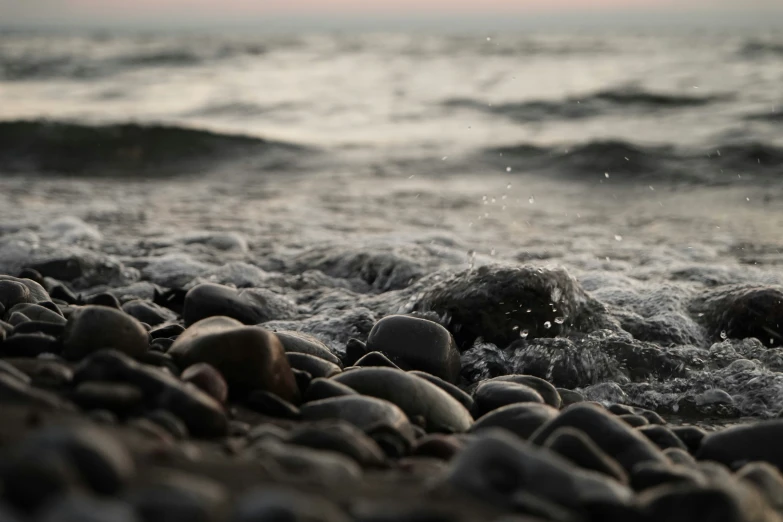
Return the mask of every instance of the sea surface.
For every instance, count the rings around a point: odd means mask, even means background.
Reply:
[[[85,294],[115,287],[130,295],[152,294],[150,282],[169,289],[207,280],[244,286],[270,286],[299,305],[301,317],[287,326],[317,333],[337,351],[369,320],[406,308],[400,304],[416,298],[421,278],[494,264],[561,265],[614,314],[621,326],[615,333],[698,362],[681,377],[635,382],[632,376],[596,370],[577,383],[589,398],[621,400],[676,413],[680,401],[718,388],[731,396],[731,415],[769,417],[783,408],[783,362],[746,341],[715,338],[701,322],[693,304],[722,285],[775,286],[783,281],[783,34],[704,29],[688,31],[464,34],[212,34],[0,32],[0,272],[12,273],[31,263],[73,257],[84,267],[73,284]],[[520,371],[503,345],[474,353],[495,354],[508,371]],[[587,358],[603,348],[598,337],[582,346]]]

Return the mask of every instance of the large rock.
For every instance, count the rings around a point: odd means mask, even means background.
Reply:
[[[543,444],[558,429],[564,427],[576,428],[586,434],[599,447],[607,454],[612,457],[630,473],[637,464],[648,461],[667,463],[666,457],[652,442],[612,414],[600,407],[590,403],[578,403],[562,411],[560,415],[542,427],[530,439],[536,444]]]
[[[523,403],[508,405],[494,410],[478,419],[471,427],[470,432],[475,433],[492,428],[502,428],[514,434],[523,439],[527,439],[542,426],[556,417],[559,412],[550,406],[538,403]]]
[[[448,382],[454,383],[458,381],[460,370],[460,356],[452,336],[443,326],[431,321],[410,316],[395,315],[385,317],[376,323],[370,332],[366,345],[367,352],[379,351],[399,366],[405,369],[421,370],[436,376]]]
[[[514,374],[496,377],[486,382],[510,382],[527,386],[539,393],[546,403],[555,408],[560,408],[562,404],[562,400],[558,391],[551,383],[541,378],[531,375],[526,375]]]
[[[127,314],[115,309],[101,306],[86,306],[77,309],[70,314],[63,337],[63,355],[69,359],[80,359],[96,351],[103,349],[113,349],[133,357],[141,356],[149,349],[148,333],[139,321]]]
[[[400,408],[388,401],[359,395],[347,395],[308,402],[301,409],[301,415],[304,420],[316,421],[327,420],[342,420],[355,426],[367,433],[371,432],[380,426],[391,427],[409,441],[414,440],[413,429],[408,418]]]
[[[251,289],[239,291],[229,287],[215,284],[205,283],[192,288],[186,295],[184,304],[183,317],[187,325],[191,325],[205,318],[216,316],[223,316],[230,317],[248,325],[255,325],[273,320],[289,319],[295,315],[296,311],[294,305],[282,297],[263,289]]]
[[[271,392],[292,403],[298,400],[298,388],[282,345],[274,334],[259,327],[246,327],[236,320],[226,317],[213,317],[197,322],[180,335],[168,352],[182,368],[199,363],[208,363],[220,371],[228,383],[230,392],[245,393],[258,389]]]
[[[765,461],[783,471],[783,446],[780,442],[783,438],[783,420],[773,420],[730,428],[707,435],[702,441],[696,456],[699,460],[710,460],[731,466],[752,461]]]
[[[624,505],[630,501],[632,495],[629,489],[615,481],[601,475],[580,469],[553,452],[531,445],[522,443],[517,439],[501,431],[493,431],[484,434],[465,448],[454,460],[445,479],[451,486],[472,494],[485,501],[508,508],[515,508],[517,499],[527,493],[542,497],[565,507],[577,509],[589,504]]]
[[[345,372],[332,378],[337,382],[347,385],[362,394],[386,400],[397,405],[411,418],[419,416],[423,417],[428,431],[449,433],[466,431],[474,421],[465,407],[443,390],[423,379],[399,370],[379,367],[368,367]]]
[[[592,316],[602,310],[601,305],[589,297],[574,278],[561,268],[538,268],[530,266],[516,267],[493,265],[469,270],[453,275],[426,288],[414,309],[420,311],[432,311],[449,319],[448,327],[461,349],[468,349],[479,336],[487,342],[506,347],[525,331],[528,338],[553,337],[584,328],[594,320]]]
[[[539,393],[530,387],[512,382],[508,382],[488,381],[481,384],[477,387],[474,393],[474,407],[472,411],[473,416],[478,419],[485,414],[507,405],[523,403],[536,403],[543,404],[544,400]]]

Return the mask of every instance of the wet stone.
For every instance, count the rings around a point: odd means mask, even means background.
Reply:
[[[667,463],[648,462],[638,464],[631,474],[631,485],[635,491],[642,491],[667,484],[690,485],[700,486],[706,484],[706,479],[697,471],[691,468],[684,466],[671,465]]]
[[[385,367],[399,370],[402,369],[380,352],[369,352],[354,363],[354,366],[361,367]]]
[[[678,448],[667,448],[663,452],[672,464],[681,465],[694,468],[697,468],[697,462],[688,451]]]
[[[46,388],[57,389],[69,386],[73,378],[73,372],[71,368],[59,361],[36,358],[11,358],[4,361],[12,365],[30,378],[30,382],[35,386],[39,388]]]
[[[227,286],[205,283],[192,288],[186,295],[182,314],[186,324],[189,326],[203,319],[216,316],[226,316],[248,325],[257,325],[271,320],[288,319],[295,315],[295,310],[293,305],[283,298],[273,293],[259,289],[253,291],[249,290],[238,291]]]
[[[274,522],[280,520],[303,522],[350,522],[350,518],[335,505],[323,498],[296,491],[292,489],[283,489],[279,487],[270,487],[248,492],[238,500],[230,522]]]
[[[753,462],[745,465],[737,471],[737,477],[753,484],[762,494],[773,508],[779,513],[783,513],[783,476],[778,468],[764,462]]]
[[[337,365],[319,357],[302,353],[292,353],[286,353],[286,357],[291,367],[308,373],[315,378],[329,378],[342,372],[341,368]]]
[[[415,456],[422,456],[435,458],[446,461],[450,460],[464,448],[464,444],[453,436],[438,434],[429,434],[418,439],[414,445],[411,454]]]
[[[122,416],[130,414],[142,407],[143,399],[143,393],[138,387],[122,383],[110,382],[93,381],[82,383],[76,387],[71,397],[72,401],[85,410],[107,410]]]
[[[15,326],[11,335],[30,334],[42,334],[57,338],[61,336],[65,330],[65,325],[39,321],[28,321]]]
[[[139,522],[138,518],[129,505],[117,500],[97,498],[75,494],[60,498],[46,507],[38,518],[38,522]]]
[[[117,297],[110,293],[100,293],[85,299],[85,304],[89,305],[109,307],[114,309],[121,310],[121,304],[117,298]]]
[[[667,427],[659,425],[649,425],[640,428],[638,431],[644,435],[661,449],[676,448],[687,450],[687,447],[683,441]]]
[[[562,403],[561,407],[563,408],[580,402],[584,402],[584,398],[581,393],[563,388],[557,388],[558,393],[561,397]]]
[[[331,350],[322,342],[313,336],[301,332],[291,331],[276,331],[275,333],[282,344],[286,353],[302,353],[318,357],[339,366],[342,364],[339,358],[331,352]]]
[[[676,426],[671,428],[671,430],[686,446],[689,452],[694,453],[699,449],[702,441],[707,434],[704,430],[695,426]]]
[[[358,395],[356,391],[349,387],[329,379],[317,378],[311,381],[304,395],[304,402],[309,402],[336,397],[352,395]]]
[[[614,479],[623,484],[627,484],[629,480],[628,474],[615,460],[604,452],[586,435],[577,429],[565,427],[557,429],[546,439],[544,446],[560,455],[574,464],[584,469],[601,473]]]
[[[538,392],[527,386],[513,382],[506,382],[488,381],[479,385],[476,389],[473,396],[474,402],[474,407],[471,413],[477,419],[487,413],[507,405],[521,403],[536,403],[543,404],[544,400]]]
[[[67,359],[78,360],[101,349],[113,349],[133,357],[141,355],[148,350],[148,333],[136,319],[118,310],[102,306],[86,306],[76,310],[70,315],[63,338],[63,354]]]
[[[228,387],[221,373],[211,365],[206,363],[198,363],[188,367],[181,373],[180,378],[183,382],[190,383],[194,385],[209,395],[222,404],[226,402],[228,395]]]
[[[493,378],[488,382],[510,382],[526,386],[536,391],[544,399],[545,403],[556,408],[561,408],[562,400],[556,388],[550,383],[545,380],[535,376],[529,375],[506,375]]]
[[[477,433],[490,428],[502,428],[516,435],[522,439],[528,439],[539,429],[558,415],[558,410],[544,404],[532,403],[521,403],[508,405],[497,409],[483,416],[474,423],[470,429],[470,433]]]
[[[132,300],[122,304],[122,310],[138,320],[151,326],[157,326],[170,321],[176,320],[176,314],[169,310],[153,303],[140,300]]]
[[[770,463],[779,469],[783,469],[783,446],[779,443],[783,435],[783,420],[760,421],[754,424],[734,427],[711,433],[704,438],[695,456],[700,460],[709,460],[724,464],[730,467],[735,467],[753,461],[762,461]]]
[[[189,434],[186,426],[177,416],[166,410],[159,409],[151,412],[146,415],[144,418],[156,424],[167,431],[172,436],[176,439],[181,440],[187,439]]]
[[[257,389],[268,391],[287,401],[297,402],[299,391],[281,343],[273,333],[258,327],[246,327],[237,321],[226,317],[212,317],[195,323],[179,336],[169,352],[176,362],[184,367],[199,363],[207,363],[219,370],[228,384],[230,393],[245,394]]]
[[[8,337],[0,346],[0,351],[3,357],[36,357],[45,353],[59,354],[62,350],[62,345],[58,339],[50,335],[38,333],[33,333],[29,334],[19,334]]]
[[[327,451],[333,451],[349,457],[365,468],[386,467],[386,456],[376,442],[359,429],[351,424],[338,421],[330,422],[322,422],[294,429],[287,438],[287,443]]]
[[[414,370],[409,372],[411,374],[424,379],[438,387],[450,395],[461,404],[469,411],[473,408],[473,398],[467,393],[456,386],[428,373]]]
[[[384,354],[393,362],[403,368],[424,371],[452,383],[457,382],[461,370],[460,356],[453,338],[447,329],[432,321],[408,316],[394,315],[383,318],[374,325],[367,339],[366,348],[368,353],[376,351]]]
[[[247,407],[257,412],[269,417],[285,419],[295,420],[300,418],[300,412],[297,407],[272,393],[260,390],[255,390],[248,395],[244,402]]]
[[[177,337],[185,331],[184,327],[178,324],[168,324],[166,325],[158,326],[149,332],[151,339],[157,339],[166,338],[173,339]]]
[[[74,408],[73,404],[63,399],[59,396],[44,390],[38,389],[14,376],[0,371],[0,404],[13,404],[45,409],[46,410],[59,410],[72,411]]]
[[[618,415],[618,418],[627,424],[632,427],[637,428],[650,425],[646,418],[639,415],[631,414],[624,414],[622,415]]]
[[[130,492],[127,496],[129,504],[144,522],[169,522],[176,521],[201,522],[212,522],[218,520],[225,510],[229,494],[223,486],[207,478],[181,473],[167,472],[153,477],[148,483]]]
[[[53,311],[46,307],[36,304],[24,303],[22,304],[18,304],[6,312],[7,314],[20,313],[24,315],[29,321],[37,321],[62,325],[66,325],[66,319],[60,314]]]

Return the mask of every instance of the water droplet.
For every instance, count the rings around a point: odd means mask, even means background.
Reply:
[[[511,183],[508,183],[506,187],[507,190],[511,189],[512,185]]]
[[[623,237],[620,235],[615,235],[614,238],[618,242],[623,240]]]
[[[442,159],[442,161],[444,161],[448,159],[448,156],[443,156]]]
[[[491,37],[487,37],[486,41],[487,39],[487,41],[491,41]]]
[[[611,175],[607,172],[606,171],[604,175],[607,180],[610,176]]]
[[[519,326],[513,326],[512,329],[514,331],[518,330],[519,328]]]
[[[490,256],[495,256],[496,252],[496,251],[493,247],[490,252]]]
[[[531,313],[532,311],[532,309],[528,309],[530,308],[526,309],[526,313]]]
[[[652,192],[653,191],[655,190],[653,186],[651,185],[650,184],[649,188]]]
[[[721,331],[720,336],[723,340],[727,339],[727,333],[725,331]]]
[[[535,198],[532,196],[530,196],[528,201],[529,201],[530,204],[534,204],[535,202]]]
[[[503,200],[507,199],[507,194],[506,196],[505,194],[501,196],[502,201]]]
[[[565,322],[565,318],[563,317],[556,317],[554,320],[555,323],[560,325],[564,323]]]
[[[509,166],[507,167],[506,168],[506,172],[511,172],[512,170],[513,169]]]
[[[544,328],[547,329],[551,328],[551,322],[547,321],[543,323]]]
[[[526,329],[520,332],[520,337],[524,339],[528,337],[529,333],[530,332]]]

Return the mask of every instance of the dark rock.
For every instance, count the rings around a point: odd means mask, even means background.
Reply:
[[[182,382],[177,378],[156,368],[137,363],[122,353],[114,351],[101,351],[84,360],[77,368],[74,377],[76,383],[98,380],[103,381],[125,382],[136,386],[143,391],[145,403],[148,407],[155,409],[164,409],[172,412],[184,422],[192,435],[199,437],[212,437],[225,435],[227,427],[227,420],[222,405],[194,386]]]
[[[45,507],[41,515],[37,518],[37,522],[138,522],[138,518],[127,504],[114,500],[107,500],[79,495],[69,495],[60,498]]]
[[[167,353],[173,344],[175,340],[166,338],[153,339],[150,345],[150,351],[153,351],[161,353]]]
[[[49,353],[59,354],[62,350],[62,345],[57,339],[49,335],[41,334],[24,334],[14,335],[6,339],[0,346],[0,351],[3,357],[36,357],[40,354]]]
[[[667,423],[659,414],[653,411],[640,408],[635,408],[635,413],[647,419],[649,424],[656,425],[666,425]]]
[[[561,407],[564,408],[577,403],[586,401],[581,393],[563,388],[557,388],[557,391],[562,401]]]
[[[580,430],[593,440],[604,452],[615,459],[626,471],[631,472],[638,463],[649,461],[666,462],[665,458],[658,448],[642,435],[628,426],[622,421],[602,408],[589,403],[580,403],[567,408],[557,417],[542,427],[530,439],[536,444],[543,444],[548,437],[557,429],[563,427],[572,427]]]
[[[82,481],[97,493],[107,495],[115,494],[128,483],[135,473],[135,465],[127,449],[117,440],[102,430],[85,424],[77,426],[64,426],[48,427],[27,437],[14,451],[15,455],[22,462],[35,455],[54,454],[65,460],[78,474]]]
[[[31,321],[29,317],[20,312],[12,312],[7,318],[7,323],[14,327]]]
[[[228,387],[221,373],[211,365],[206,363],[198,363],[188,367],[181,373],[180,378],[183,382],[190,383],[194,385],[212,397],[220,403],[224,404],[228,397]]]
[[[245,400],[245,405],[252,410],[269,417],[296,420],[300,418],[300,412],[297,407],[272,393],[261,390],[255,390],[249,394]]]
[[[181,371],[179,367],[168,354],[159,352],[158,351],[151,350],[135,358],[138,362],[168,370],[173,375],[180,375]]]
[[[661,449],[676,448],[687,450],[686,446],[671,430],[664,426],[655,424],[642,427],[638,430],[641,433]]]
[[[313,377],[310,373],[302,370],[292,368],[292,370],[299,394],[299,396],[303,396],[306,391],[309,387]]]
[[[565,427],[556,430],[546,440],[543,446],[557,453],[574,464],[584,469],[594,471],[608,476],[623,484],[628,484],[629,478],[625,470],[611,457],[603,451],[586,435],[577,429]]]
[[[177,337],[185,331],[184,327],[178,324],[166,324],[168,325],[159,326],[150,331],[149,334],[152,339],[160,339],[167,338],[172,339]]]
[[[300,446],[285,444],[271,439],[255,442],[248,452],[252,457],[268,459],[288,476],[295,480],[305,480],[312,483],[331,484],[340,484],[344,487],[350,487],[357,484],[362,474],[362,470],[356,462],[342,454],[330,451],[322,451]]]
[[[696,456],[700,460],[709,460],[724,464],[730,467],[735,467],[753,461],[765,461],[783,470],[783,445],[779,444],[783,436],[783,420],[760,421],[754,424],[733,427],[717,432],[711,433],[704,438]]]
[[[71,291],[68,287],[62,284],[57,284],[49,289],[49,293],[52,299],[59,300],[65,302],[69,304],[78,304],[79,300],[78,296]]]
[[[65,324],[56,324],[48,322],[34,321],[28,321],[15,326],[11,335],[28,334],[44,334],[55,338],[62,336],[65,330]]]
[[[380,352],[370,352],[363,356],[355,362],[354,366],[359,367],[386,367],[398,370],[402,369]]]
[[[28,290],[30,295],[33,300],[28,302],[32,302],[36,303],[46,301],[50,301],[51,298],[44,288],[40,283],[28,278],[17,278],[12,276],[0,275],[0,282],[13,282],[23,284]],[[0,297],[0,303],[7,305],[7,302]],[[8,288],[1,285],[0,283],[0,288]],[[0,295],[2,295],[3,291],[0,291]],[[10,308],[10,306],[6,306],[6,308]]]
[[[672,427],[671,430],[685,445],[690,453],[695,453],[701,445],[702,441],[707,434],[704,430],[695,426],[680,426],[676,427]]]
[[[221,518],[228,502],[228,493],[222,485],[205,477],[168,472],[154,477],[145,484],[129,493],[128,500],[134,510],[144,522],[172,522],[176,521],[199,522],[213,522]]]
[[[73,377],[73,372],[70,367],[60,362],[53,360],[34,358],[11,358],[4,361],[9,363],[30,377],[32,385],[39,388],[59,389],[69,387]]]
[[[312,355],[301,353],[294,353],[292,352],[285,355],[291,367],[308,373],[315,378],[328,378],[338,374],[342,371],[339,366],[321,358]]]
[[[268,391],[290,402],[296,402],[298,398],[298,388],[281,343],[273,333],[258,327],[246,327],[237,321],[226,317],[212,317],[201,321],[188,328],[176,341],[168,353],[183,367],[203,362],[210,364],[219,370],[228,383],[230,392],[244,394],[257,389]]]
[[[511,382],[529,387],[539,393],[546,403],[556,408],[560,409],[562,404],[562,400],[556,388],[551,384],[545,380],[535,376],[529,375],[505,375],[490,379],[489,382]]]
[[[298,445],[320,450],[337,452],[349,457],[363,467],[386,467],[386,456],[376,442],[355,426],[346,422],[335,421],[317,423],[312,425],[299,427],[291,432],[287,440],[289,444]]]
[[[366,348],[367,352],[379,351],[400,367],[424,371],[452,383],[457,382],[461,369],[460,356],[453,338],[447,329],[433,321],[402,315],[394,315],[383,318],[374,325],[368,337]]]
[[[85,272],[85,267],[82,260],[76,257],[71,258],[55,259],[39,263],[31,267],[34,270],[43,276],[62,281],[72,281],[83,276]]]
[[[15,378],[25,384],[30,384],[32,380],[26,373],[18,369],[17,367],[5,360],[0,360],[0,373],[8,375]]]
[[[141,300],[134,300],[126,302],[122,306],[122,310],[138,320],[151,326],[157,326],[170,321],[176,320],[176,315],[169,310],[152,303]]]
[[[626,405],[613,403],[608,406],[607,409],[610,412],[618,416],[627,415],[635,415],[634,408]]]
[[[318,357],[339,366],[342,364],[339,358],[322,342],[313,336],[301,332],[291,331],[276,331],[275,333],[282,344],[286,353],[302,353]]]
[[[779,470],[770,464],[763,462],[754,462],[745,465],[737,471],[736,477],[753,484],[756,488],[766,499],[770,506],[779,513],[783,513],[783,476]]]
[[[362,394],[390,401],[398,406],[410,417],[421,415],[426,419],[428,431],[449,433],[466,431],[472,423],[472,419],[468,411],[457,401],[438,387],[423,379],[398,370],[387,368],[362,368],[344,373],[331,378],[337,382],[347,385]]]
[[[85,305],[102,306],[112,308],[117,310],[121,310],[121,305],[117,297],[112,294],[108,293],[100,293],[85,299]]]
[[[120,416],[126,416],[141,408],[143,401],[143,392],[137,387],[132,385],[114,382],[89,381],[78,385],[71,397],[72,401],[85,410],[108,410]]]
[[[205,283],[192,288],[186,295],[182,314],[187,327],[206,318],[217,316],[224,316],[233,318],[244,324],[255,325],[273,320],[292,318],[296,314],[292,304],[271,292],[259,289],[238,291],[227,286]]]
[[[139,356],[148,350],[148,334],[138,321],[132,317],[118,310],[102,306],[86,306],[76,310],[70,315],[63,337],[63,354],[66,358],[74,360],[81,359],[94,352],[103,349],[110,349],[119,351],[133,357]]]
[[[704,521],[739,522],[765,519],[746,518],[741,505],[734,496],[724,489],[717,487],[682,486],[681,484],[673,484],[667,486],[651,489],[640,496],[640,503],[649,520],[655,521],[682,522]]]
[[[31,321],[37,321],[62,325],[66,324],[65,318],[61,315],[45,307],[38,304],[26,303],[20,303],[8,310],[7,314],[20,313],[27,317]]]
[[[682,465],[687,467],[696,468],[697,464],[696,460],[693,457],[688,451],[678,448],[667,448],[663,452],[672,464]]]
[[[705,479],[697,470],[683,466],[671,465],[667,463],[649,462],[644,462],[636,466],[631,475],[631,485],[633,489],[639,492],[659,486],[667,484],[694,485],[698,486],[707,484]]]
[[[346,344],[346,352],[342,362],[344,366],[352,366],[362,357],[367,353],[366,344],[359,339],[351,338]]]
[[[18,273],[18,278],[23,279],[29,279],[33,281],[42,286],[44,285],[44,277],[38,270],[31,268],[24,268]]]
[[[505,347],[519,338],[520,332],[527,331],[530,339],[541,337],[555,337],[584,327],[592,321],[592,316],[602,311],[602,307],[588,296],[574,278],[561,268],[512,267],[496,265],[484,266],[459,273],[436,283],[425,289],[421,298],[415,305],[415,311],[433,311],[442,316],[446,315],[451,318],[449,328],[461,349],[468,349],[479,336],[487,342]]]
[[[277,487],[267,487],[257,490],[252,490],[240,498],[230,522],[272,522],[276,521],[307,522],[350,522],[350,518],[335,505],[323,498],[290,489],[284,489]]]
[[[646,418],[639,415],[631,414],[625,414],[623,415],[618,415],[617,418],[621,420],[627,424],[632,427],[637,428],[650,425]]]
[[[409,372],[411,374],[424,379],[437,386],[450,395],[464,406],[469,412],[473,407],[473,398],[467,393],[456,386],[428,373],[414,370]]]
[[[482,435],[479,439],[469,445],[453,460],[445,480],[453,487],[471,494],[496,505],[514,509],[516,494],[523,492],[542,497],[564,507],[577,509],[587,503],[627,504],[632,494],[626,487],[599,474],[581,470],[553,452],[546,449],[523,443],[511,435],[498,431],[492,431]]]
[[[349,387],[329,379],[317,378],[311,381],[305,393],[304,402],[311,402],[329,398],[352,395],[358,395],[356,391]]]
[[[474,402],[474,407],[471,412],[476,420],[485,414],[507,405],[521,403],[535,403],[544,404],[544,400],[539,393],[530,387],[512,382],[500,382],[489,380],[479,385],[476,389],[473,396]]]
[[[15,508],[24,512],[31,512],[37,509],[56,498],[80,487],[80,479],[77,472],[68,461],[67,457],[49,449],[37,452],[27,451],[20,454],[12,451],[5,461],[2,476],[4,486],[3,497]],[[0,520],[5,521],[0,515]]]
[[[148,420],[158,425],[165,430],[176,439],[181,440],[187,439],[189,434],[186,426],[177,416],[168,411],[159,409],[149,413],[144,417]]]
[[[464,444],[453,436],[438,434],[428,434],[418,439],[414,445],[411,453],[415,456],[422,456],[436,458],[446,461],[450,460],[464,448]]]
[[[70,411],[74,409],[73,405],[54,394],[46,391],[37,389],[14,376],[8,374],[0,371],[0,404],[16,404],[49,410],[65,410]]]
[[[0,303],[6,311],[21,303],[35,303],[37,300],[32,296],[29,288],[23,283],[11,280],[0,279]]]
[[[691,311],[704,324],[712,341],[719,342],[724,338],[741,339],[752,337],[757,339],[768,346],[781,346],[783,342],[783,289],[775,287],[740,285],[729,285],[711,289],[692,303]]]
[[[376,398],[358,395],[348,395],[309,402],[300,407],[303,420],[315,421],[326,420],[342,420],[354,425],[366,433],[371,434],[378,426],[386,426],[392,428],[394,432],[402,436],[409,444],[414,440],[413,430],[408,418],[400,408],[390,402]]]
[[[469,432],[476,433],[489,428],[503,428],[523,439],[527,439],[548,422],[557,417],[559,411],[545,404],[529,403],[504,406],[485,415],[475,422]]]

